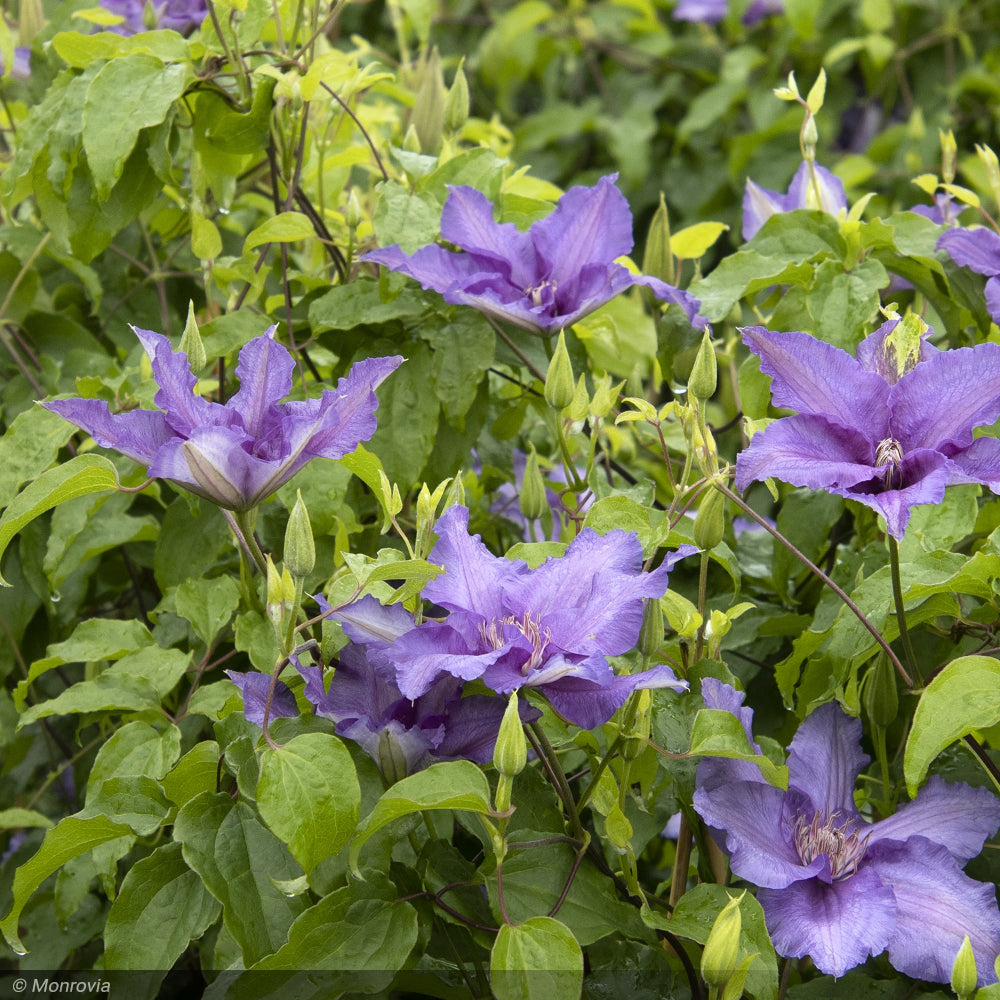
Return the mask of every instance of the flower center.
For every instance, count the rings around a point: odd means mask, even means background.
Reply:
[[[867,837],[858,833],[849,820],[837,825],[837,812],[826,818],[818,811],[809,819],[803,815],[798,816],[794,825],[793,832],[796,849],[803,864],[807,865],[824,853],[829,857],[832,877],[836,880],[847,878],[856,873],[867,849]]]
[[[544,651],[551,638],[551,629],[546,627],[543,633],[540,622],[540,616],[533,616],[532,611],[525,611],[520,621],[513,614],[500,619],[495,618],[488,623],[484,622],[480,623],[478,628],[481,638],[495,649],[499,649],[508,644],[504,632],[504,626],[513,626],[531,643],[532,652],[522,667],[522,674],[526,675],[541,664]]]
[[[526,289],[525,293],[531,302],[533,306],[538,307],[550,304],[554,301],[555,295],[557,288],[557,282],[546,279]]]
[[[899,441],[893,438],[886,438],[878,443],[875,453],[875,467],[885,467],[884,478],[887,489],[897,488],[902,485],[902,473],[900,467],[903,457],[903,450]]]

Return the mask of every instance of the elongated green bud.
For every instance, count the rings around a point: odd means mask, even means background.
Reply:
[[[412,153],[421,153],[421,143],[415,126],[411,122],[404,136],[403,145],[403,149]]]
[[[939,130],[942,160],[942,177],[945,183],[953,183],[956,174],[957,164],[957,144],[952,130],[946,132]]]
[[[526,460],[519,499],[519,507],[523,515],[529,520],[534,520],[542,517],[548,508],[548,502],[544,480],[539,467],[538,456],[532,445]]]
[[[706,400],[712,397],[716,391],[718,366],[715,351],[712,345],[710,329],[706,328],[688,380],[688,389],[691,395],[700,400]]]
[[[805,121],[802,132],[802,144],[803,154],[806,160],[815,161],[815,156],[816,148],[818,141],[818,130],[814,116],[810,114]]]
[[[544,386],[544,396],[549,405],[559,411],[573,403],[575,392],[575,383],[572,365],[565,342],[564,332],[560,331],[555,349],[547,371]]]
[[[895,671],[884,654],[880,654],[869,670],[864,687],[862,700],[866,714],[873,726],[886,728],[896,719],[898,712],[898,696]]]
[[[712,987],[723,987],[737,970],[742,919],[740,907],[741,896],[732,898],[718,915],[714,922],[702,954],[701,967],[702,978]]]
[[[638,649],[644,658],[653,658],[664,641],[664,617],[659,598],[643,598],[643,616],[638,645]]]
[[[725,529],[725,517],[726,497],[718,490],[709,485],[700,502],[693,529],[694,541],[700,550],[709,551],[718,545],[723,540]]]
[[[287,567],[283,567],[282,572],[279,574],[270,556],[267,556],[267,593],[266,608],[268,617],[278,629],[295,604],[296,590],[294,583]]]
[[[385,729],[380,733],[377,748],[377,765],[383,777],[390,786],[407,776],[408,768],[406,756],[395,735],[389,729]]]
[[[995,153],[989,146],[977,144],[976,149],[978,155],[986,170],[987,176],[994,198],[1000,203],[1000,163]]]
[[[517,690],[510,694],[505,712],[501,722],[493,756],[493,764],[501,774],[509,779],[514,777],[525,768],[527,761],[527,744],[519,714],[519,702]]]
[[[192,371],[196,373],[204,369],[207,363],[207,356],[195,315],[193,304],[189,299],[189,305],[187,318],[180,344],[180,350],[185,353]]]
[[[675,262],[670,247],[671,232],[668,211],[663,193],[661,191],[659,206],[654,214],[647,236],[647,240],[642,265],[643,272],[671,284],[675,284]]]
[[[345,210],[345,221],[350,228],[356,229],[363,219],[363,210],[356,189],[352,187],[349,193]]]
[[[442,68],[439,54],[436,45],[420,66],[419,77],[411,119],[412,124],[416,131],[421,151],[430,154],[436,153],[440,148],[443,136],[444,124],[445,89]]]
[[[458,133],[468,119],[470,104],[470,95],[468,83],[463,69],[464,61],[463,57],[456,72],[452,85],[447,94],[444,111],[444,120],[446,128],[453,134]]]
[[[951,988],[956,994],[959,1000],[965,1000],[972,997],[976,989],[978,981],[978,973],[975,958],[969,936],[965,935],[961,946],[956,956],[951,973]]]
[[[315,545],[308,512],[299,491],[287,524],[284,542],[284,564],[294,578],[301,580],[311,573],[315,565]]]
[[[590,397],[587,388],[585,375],[581,373],[577,380],[572,401],[569,405],[566,414],[571,420],[577,421],[582,420],[586,417],[590,410]]]

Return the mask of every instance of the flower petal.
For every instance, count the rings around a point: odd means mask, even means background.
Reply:
[[[975,788],[963,783],[948,783],[938,776],[932,776],[913,801],[902,805],[896,813],[872,826],[868,838],[870,845],[882,840],[906,841],[911,836],[922,836],[946,848],[959,862],[964,863],[979,854],[986,838],[995,833],[1000,823],[1000,799],[986,787]]]
[[[163,413],[155,410],[132,410],[117,414],[111,414],[107,402],[95,399],[74,399],[45,401],[41,405],[89,433],[100,446],[116,450],[147,467],[151,465],[159,449],[175,437]]]
[[[991,276],[1000,274],[1000,235],[985,227],[974,228],[952,228],[943,233],[937,241],[936,249],[945,249],[955,262],[961,266],[967,267],[976,273]]]
[[[752,482],[773,477],[796,486],[838,491],[872,479],[874,475],[874,444],[860,432],[831,423],[820,417],[805,415],[782,418],[754,436],[749,446],[737,456],[736,483],[738,489],[743,490]]]
[[[267,478],[271,470],[263,463],[254,460],[243,447],[246,437],[241,431],[222,427],[207,426],[191,429],[189,439],[174,438],[159,450],[155,460],[149,467],[149,475],[169,479],[225,508],[239,510],[254,506],[255,484]]]
[[[490,553],[478,535],[468,535],[469,510],[457,505],[446,510],[436,523],[434,530],[439,537],[429,556],[429,561],[443,565],[447,568],[446,572],[428,583],[424,589],[424,597],[451,611],[468,611],[477,615],[487,622],[504,617],[507,613],[501,601],[502,590],[528,572],[526,563],[498,558]]]
[[[730,856],[730,864],[734,874],[758,886],[780,889],[802,880],[829,873],[829,858],[823,853],[808,865],[803,864],[792,841],[791,829],[795,814],[795,806],[803,797],[797,792],[788,793],[763,782],[740,781],[711,790],[701,787],[696,789],[693,799],[694,808],[711,828],[724,832],[724,849]]]
[[[894,385],[901,378],[897,347],[890,338],[900,321],[896,320],[889,320],[868,336],[859,344],[856,354],[858,360],[862,367],[879,375],[890,385]],[[929,327],[921,341],[919,352],[915,361],[924,362],[939,351],[926,338],[933,334],[933,329]],[[910,363],[909,370],[914,366]]]
[[[531,226],[530,235],[539,258],[539,278],[545,278],[557,285],[571,281],[580,270],[591,264],[611,265],[616,258],[630,252],[633,246],[632,217],[628,202],[616,185],[617,173],[601,178],[594,187],[574,186],[564,193],[551,214]]]
[[[387,648],[393,641],[415,627],[414,617],[400,604],[382,605],[372,595],[366,595],[357,601],[333,613],[332,617],[341,624],[346,634],[355,642],[381,649]]]
[[[506,700],[497,696],[472,695],[452,700],[448,706],[444,738],[432,753],[436,757],[448,759],[468,759],[481,764],[489,764],[492,760],[497,737],[506,706]],[[517,707],[522,722],[536,721],[543,713],[521,701]]]
[[[742,231],[744,242],[752,239],[772,215],[786,211],[787,207],[786,196],[772,190],[764,188],[747,178],[743,202]]]
[[[834,174],[826,168],[814,163],[812,169],[807,161],[802,161],[790,184],[786,200],[786,210],[801,209],[819,210],[835,216],[842,209],[847,209],[847,200],[843,182]]]
[[[167,421],[174,430],[184,435],[194,427],[217,424],[228,424],[232,416],[225,408],[202,398],[194,392],[197,379],[184,352],[174,352],[167,337],[154,332],[132,326],[132,330],[139,339],[151,362],[154,376],[159,388],[153,399],[157,406],[165,412]]]
[[[771,392],[774,406],[796,410],[800,413],[821,416],[846,428],[856,429],[875,442],[887,437],[889,388],[879,375],[865,370],[857,360],[845,352],[802,332],[778,333],[759,327],[741,328],[744,343],[760,357],[761,371],[772,377]]]
[[[952,965],[965,935],[969,936],[975,956],[980,986],[996,982],[994,962],[1000,950],[1000,915],[993,886],[975,881],[964,874],[945,848],[920,837],[912,837],[903,846],[884,842],[871,848],[864,870],[874,870],[882,881],[893,890],[897,905],[897,919],[894,932],[888,944],[890,961],[894,968],[914,978],[946,983],[950,981]]]
[[[892,387],[889,397],[891,435],[901,442],[905,454],[913,450],[924,448],[940,451],[948,447],[967,448],[973,441],[973,428],[994,422],[1000,414],[1000,344],[984,343],[974,347],[940,351],[919,364]]]
[[[989,437],[981,437],[973,441],[972,445],[952,457],[950,463],[953,467],[949,476],[949,484],[955,484],[962,482],[976,482],[985,485],[993,492],[1000,493],[1000,440]]]
[[[361,256],[360,261],[378,263],[388,268],[408,275],[418,281],[424,289],[445,293],[455,285],[476,276],[488,279],[506,288],[512,288],[505,273],[500,273],[492,264],[468,254],[451,252],[435,244],[419,248],[413,255],[408,255],[397,245],[376,249]]]
[[[271,677],[265,674],[253,672],[242,673],[226,669],[225,673],[240,690],[244,703],[244,714],[247,719],[259,726],[263,726],[264,716],[268,694],[271,687]],[[296,717],[300,714],[293,694],[286,684],[279,680],[274,684],[274,692],[268,717],[270,721],[280,717]]]
[[[276,327],[272,325],[265,334],[250,341],[240,350],[236,374],[240,382],[240,389],[226,402],[226,409],[239,416],[250,436],[257,437],[262,433],[262,425],[264,417],[271,407],[282,400],[291,391],[294,362],[286,348],[274,339]]]
[[[814,808],[826,817],[855,818],[858,814],[854,803],[853,792],[858,775],[870,759],[861,749],[862,724],[859,719],[849,716],[833,701],[816,708],[801,724],[790,746],[787,761],[789,769],[789,786],[798,789],[810,800]]]
[[[777,952],[783,956],[795,958],[809,956],[821,971],[837,977],[884,950],[896,928],[897,904],[892,889],[881,882],[877,874],[869,868],[863,868],[850,878],[828,883],[815,879],[797,882],[784,889],[762,889],[756,895],[764,910],[767,927]]]

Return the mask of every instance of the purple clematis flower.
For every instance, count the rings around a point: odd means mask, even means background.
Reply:
[[[761,358],[761,370],[772,377],[771,392],[774,406],[798,410],[798,415],[780,418],[754,437],[737,459],[736,486],[743,491],[751,482],[773,477],[798,486],[825,490],[862,503],[885,517],[890,535],[903,537],[912,505],[941,503],[946,485],[976,482],[1000,493],[1000,441],[986,436],[973,440],[973,428],[994,422],[1000,414],[1000,345],[990,343],[955,350],[939,351],[917,335],[913,343],[905,343],[907,321],[889,320],[859,345],[856,358],[803,332],[777,333],[756,326],[742,329],[744,342]]]
[[[403,357],[369,358],[356,363],[334,390],[325,390],[319,398],[279,403],[291,390],[294,362],[288,351],[274,339],[275,326],[242,347],[236,372],[242,386],[224,406],[195,394],[196,379],[183,352],[173,352],[167,337],[133,327],[149,357],[159,389],[153,400],[162,410],[135,410],[112,414],[106,402],[94,399],[55,400],[41,404],[91,434],[100,446],[112,448],[148,467],[150,476],[168,479],[223,507],[237,511],[251,509],[268,497],[314,457],[339,459],[375,433],[377,400],[373,390],[403,361]]]
[[[672,12],[672,17],[676,20],[713,24],[722,21],[728,12],[729,0],[679,0]],[[752,26],[767,16],[784,12],[783,0],[752,0],[742,18],[742,23],[747,26]]]
[[[837,976],[887,949],[892,967],[913,978],[948,983],[955,957],[967,933],[973,946],[981,985],[997,981],[992,963],[1000,950],[1000,918],[993,886],[969,879],[961,870],[1000,824],[1000,801],[988,790],[931,778],[915,799],[881,822],[866,823],[855,806],[853,792],[857,776],[870,759],[860,750],[861,723],[830,702],[813,711],[800,726],[788,752],[789,786],[785,792],[766,783],[752,762],[712,759],[699,763],[694,805],[729,855],[732,873],[760,887],[757,896],[776,950],[786,957],[810,956],[820,971]],[[711,678],[701,682],[706,705],[738,715],[750,739],[751,710],[742,707],[743,694]]]
[[[271,684],[271,675],[255,672],[241,672],[226,670],[225,673],[239,690],[244,702],[244,715],[251,722],[259,726],[263,725],[266,703]],[[281,717],[296,717],[300,714],[293,694],[285,683],[279,680],[275,684],[270,710],[268,714],[269,721]],[[297,660],[293,659],[297,666]]]
[[[306,681],[305,695],[314,705],[317,714],[337,722],[337,733],[357,743],[375,760],[385,777],[397,780],[428,765],[434,759],[467,759],[484,764],[490,762],[507,701],[499,696],[469,695],[462,697],[463,682],[447,674],[439,678],[420,696],[412,700],[403,696],[396,682],[396,670],[387,652],[386,636],[398,637],[414,627],[414,617],[397,605],[382,607],[373,597],[365,597],[350,609],[368,627],[354,626],[345,618],[344,631],[358,639],[343,649],[328,689],[324,688],[322,668],[297,666]],[[541,713],[526,705],[520,707],[523,720],[533,722]],[[378,638],[369,629],[377,627]]]
[[[346,607],[334,617],[355,629],[347,633],[357,640],[362,629],[369,641],[388,640],[385,650],[395,667],[399,689],[406,698],[421,698],[442,674],[467,680],[479,678],[491,689],[502,694],[527,686],[539,689],[565,718],[586,729],[607,721],[635,688],[668,687],[680,691],[688,686],[663,665],[636,675],[616,675],[606,657],[628,653],[638,641],[645,598],[661,597],[666,588],[669,569],[679,559],[696,550],[684,545],[652,573],[642,573],[642,551],[636,535],[618,529],[601,536],[587,528],[570,544],[562,558],[551,558],[532,571],[525,562],[493,556],[477,536],[468,535],[468,509],[456,505],[445,512],[435,526],[439,539],[428,559],[445,567],[445,573],[426,585],[423,596],[449,612],[442,621],[429,620],[396,636],[371,605]]]
[[[434,243],[408,255],[397,245],[371,251],[361,258],[410,275],[424,287],[441,293],[447,303],[471,306],[488,315],[541,335],[552,335],[578,321],[631,286],[644,285],[659,298],[682,307],[693,325],[700,327],[708,322],[698,314],[699,302],[688,293],[653,277],[634,274],[614,259],[632,251],[632,216],[627,202],[615,185],[616,174],[603,177],[594,188],[572,187],[560,199],[552,213],[522,233],[513,223],[498,224],[493,217],[493,206],[480,191],[468,186],[451,186],[442,212],[441,237],[464,252],[455,254]]]
[[[148,4],[142,0],[100,0],[100,6],[109,11],[122,17],[123,21],[110,29],[126,36],[157,28],[175,30],[183,35],[200,26],[207,13],[206,0],[163,0]]]
[[[840,210],[847,208],[847,199],[842,181],[832,173],[818,164],[813,164],[817,184],[813,185],[809,162],[803,161],[793,178],[786,194],[766,189],[747,178],[743,206],[743,218],[742,229],[744,240],[751,240],[772,215],[800,209],[815,209],[836,216]]]
[[[985,291],[987,309],[994,322],[1000,323],[1000,235],[990,229],[979,227],[971,229],[953,228],[942,234],[937,241],[936,249],[945,249],[957,264],[968,267],[975,273],[988,276]]]

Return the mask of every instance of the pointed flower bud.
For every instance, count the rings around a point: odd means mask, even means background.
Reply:
[[[519,702],[518,695],[516,691],[510,694],[505,712],[501,722],[493,756],[493,762],[499,773],[509,779],[514,777],[523,770],[527,762],[527,744],[519,714]]]
[[[695,520],[693,530],[694,540],[699,549],[707,552],[720,544],[724,536],[725,528],[725,515],[726,497],[718,490],[710,486],[702,497]]]
[[[664,618],[659,598],[643,598],[643,616],[639,639],[637,647],[644,658],[653,658],[664,641]]]
[[[574,375],[571,362],[565,342],[564,331],[560,331],[557,343],[547,371],[544,386],[544,396],[549,405],[560,411],[573,401],[575,393]]]
[[[350,228],[355,229],[359,226],[363,218],[363,210],[356,189],[352,187],[349,193],[345,210],[345,220]]]
[[[278,628],[295,602],[295,585],[286,566],[280,574],[268,554],[266,567],[267,583],[267,591],[266,608],[269,619]]]
[[[447,94],[444,111],[444,120],[446,128],[453,134],[458,133],[462,128],[469,116],[470,100],[469,86],[463,69],[464,57],[456,72],[452,85]]]
[[[379,735],[376,753],[376,762],[379,770],[386,782],[390,785],[394,784],[407,776],[408,772],[407,757],[396,736],[392,730],[387,727],[382,729]]]
[[[942,176],[945,183],[953,183],[956,174],[957,162],[957,144],[952,130],[946,132],[939,130],[942,160]]]
[[[192,372],[196,373],[204,369],[207,363],[207,356],[195,315],[193,304],[189,299],[189,305],[187,317],[179,348],[187,357]]]
[[[976,144],[977,153],[986,170],[988,181],[995,199],[1000,203],[1000,163],[995,153],[989,146]]]
[[[810,113],[804,123],[802,131],[802,150],[804,159],[812,161],[815,160],[815,154],[818,141],[818,130],[814,116]]]
[[[661,192],[659,206],[654,214],[647,236],[646,246],[643,258],[642,269],[644,273],[671,284],[675,284],[675,263],[670,247],[671,235],[668,210],[663,192]]]
[[[408,152],[417,153],[421,153],[421,143],[415,126],[411,123],[406,131],[403,142],[403,149]]]
[[[295,579],[302,580],[312,572],[315,564],[315,545],[308,512],[299,490],[287,524],[284,540],[284,565]]]
[[[736,971],[738,966],[739,944],[742,927],[740,904],[742,895],[731,898],[716,918],[703,951],[701,962],[702,977],[711,987],[723,987]]]
[[[590,409],[590,399],[586,384],[585,374],[581,373],[577,380],[573,398],[566,411],[566,415],[573,421],[579,421],[585,419]]]
[[[421,151],[431,154],[436,153],[441,145],[444,127],[444,110],[446,94],[440,57],[436,45],[420,66],[414,106],[411,116],[411,124],[415,129]]]
[[[895,719],[898,713],[898,696],[894,670],[885,655],[881,654],[869,669],[863,692],[862,701],[866,714],[873,726],[884,728],[889,726]]]
[[[545,484],[539,466],[537,453],[532,445],[526,460],[519,499],[519,507],[523,515],[530,521],[537,519],[543,516],[549,507]]]
[[[969,936],[965,935],[961,946],[956,956],[951,973],[951,988],[960,1000],[965,1000],[972,997],[977,988],[978,976],[976,962]]]
[[[710,329],[706,328],[688,380],[688,389],[692,396],[700,400],[707,400],[715,393],[717,386],[717,361],[714,348],[712,345]]]

